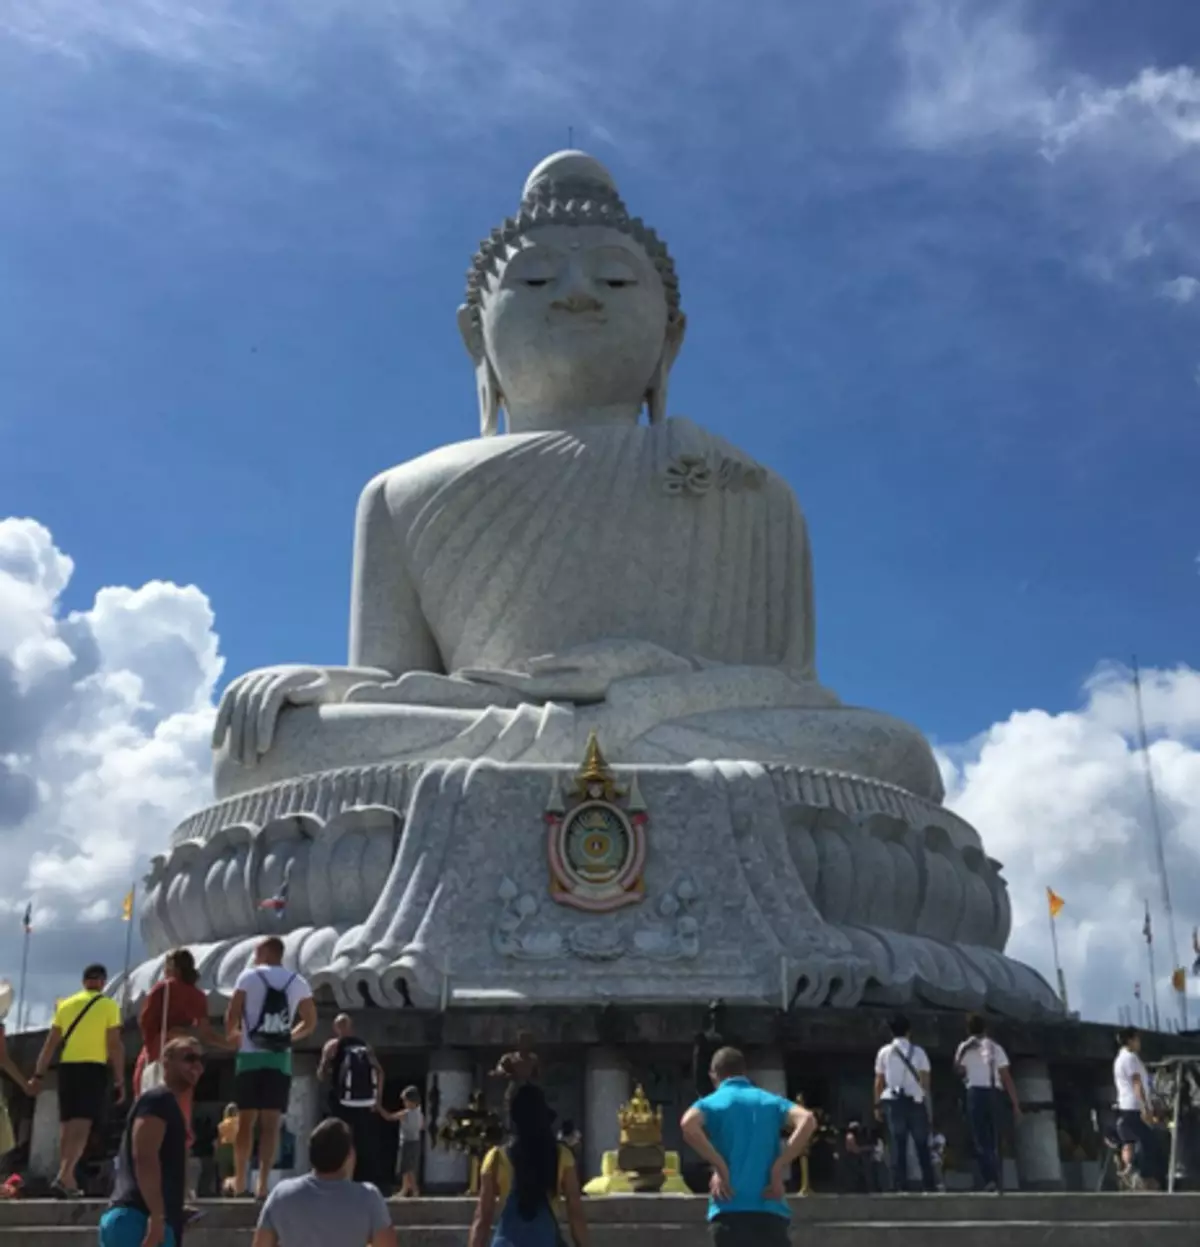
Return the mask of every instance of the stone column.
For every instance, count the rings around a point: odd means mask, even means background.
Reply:
[[[762,1089],[784,1098],[789,1098],[785,1061],[782,1051],[777,1048],[751,1050],[747,1055],[748,1076],[751,1082]]]
[[[1034,1059],[1014,1061],[1012,1072],[1022,1110],[1022,1119],[1016,1129],[1016,1158],[1020,1189],[1028,1191],[1051,1191],[1065,1189],[1059,1150],[1058,1134],[1050,1075],[1046,1062]]]
[[[429,1105],[433,1082],[436,1077],[439,1097],[439,1111],[443,1119],[449,1110],[465,1108],[475,1087],[474,1062],[468,1052],[452,1049],[442,1049],[432,1054],[427,1078],[425,1104]],[[423,1189],[430,1194],[461,1194],[467,1189],[469,1181],[469,1158],[463,1153],[448,1149],[443,1146],[432,1147],[427,1133],[425,1139],[423,1174]]]
[[[632,1091],[630,1070],[620,1053],[610,1048],[588,1049],[585,1068],[584,1121],[584,1182],[601,1173],[603,1153],[617,1149],[619,1142],[618,1111],[631,1099]]]
[[[293,1072],[287,1112],[283,1124],[295,1139],[294,1166],[286,1172],[290,1175],[301,1175],[309,1171],[309,1136],[322,1117],[322,1090],[316,1075],[318,1060],[316,1055],[306,1053],[293,1055]]]
[[[56,1075],[50,1074],[41,1092],[37,1097],[31,1131],[29,1170],[32,1176],[50,1181],[57,1175],[60,1159],[60,1139],[59,1102]]]

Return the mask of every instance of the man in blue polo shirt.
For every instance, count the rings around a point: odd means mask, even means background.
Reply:
[[[798,1105],[754,1086],[747,1078],[745,1058],[740,1051],[726,1047],[714,1053],[709,1073],[717,1090],[694,1104],[681,1120],[684,1139],[711,1168],[709,1219],[713,1242],[720,1247],[788,1247],[790,1212],[785,1195],[785,1182],[794,1163],[806,1149],[817,1127],[813,1115]]]

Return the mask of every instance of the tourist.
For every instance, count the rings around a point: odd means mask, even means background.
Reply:
[[[187,1150],[187,1128],[180,1101],[193,1093],[203,1071],[203,1059],[198,1041],[188,1038],[169,1040],[162,1053],[163,1083],[139,1095],[126,1124],[118,1155],[111,1206],[100,1222],[99,1247],[179,1247],[185,1220],[185,1197]]]
[[[31,1080],[31,1088],[36,1095],[43,1090],[45,1076],[57,1051],[61,1048],[58,1078],[60,1133],[60,1167],[50,1190],[56,1198],[79,1198],[76,1172],[93,1127],[106,1119],[109,1106],[109,1072],[110,1068],[117,1104],[125,1102],[125,1065],[121,1034],[121,1012],[116,1002],[104,995],[108,971],[98,963],[84,969],[82,990],[59,1003]]]
[[[380,1132],[377,1114],[380,1109],[384,1083],[382,1067],[368,1044],[353,1033],[353,1022],[347,1014],[341,1014],[333,1022],[334,1037],[324,1045],[317,1073],[320,1081],[329,1083],[328,1110],[330,1115],[346,1122],[352,1132],[356,1157],[355,1180],[378,1182],[377,1165]]]
[[[725,1046],[713,1055],[709,1074],[715,1090],[692,1106],[682,1117],[683,1140],[711,1167],[709,1217],[713,1243],[726,1247],[786,1247],[789,1241],[790,1210],[785,1196],[785,1184],[795,1161],[803,1154],[816,1130],[816,1119],[811,1112],[790,1101],[754,1086],[748,1079],[744,1057],[739,1050]],[[791,1133],[781,1149],[781,1133],[786,1125]]]
[[[227,1196],[237,1193],[234,1185],[235,1175],[235,1149],[238,1127],[237,1120],[238,1112],[236,1103],[228,1103],[218,1126],[216,1153],[216,1157],[220,1196]]]
[[[253,1240],[253,1247],[394,1247],[398,1241],[389,1210],[380,1192],[373,1185],[356,1183],[352,1178],[356,1161],[351,1127],[341,1119],[331,1118],[319,1123],[309,1138],[310,1174],[282,1181],[265,1202]]]
[[[387,1122],[400,1122],[399,1172],[401,1181],[400,1197],[420,1197],[419,1180],[422,1155],[422,1138],[424,1123],[419,1090],[414,1086],[408,1086],[402,1092],[401,1107],[394,1113],[382,1113]]]
[[[135,1096],[160,1084],[163,1077],[160,1056],[164,1043],[173,1038],[197,1037],[210,1046],[224,1049],[232,1045],[209,1021],[207,995],[196,986],[199,976],[192,953],[185,948],[168,952],[164,961],[163,977],[146,996],[139,1013],[139,1026],[143,1043],[134,1068],[133,1091]],[[190,1144],[194,1139],[192,1124],[193,1096],[189,1088],[181,1098],[180,1106],[187,1124]]]
[[[164,960],[163,977],[145,997],[139,1013],[139,1026],[143,1043],[134,1071],[133,1086],[135,1096],[161,1082],[161,1071],[156,1068],[164,1042],[172,1038],[195,1037],[211,1047],[226,1048],[230,1045],[225,1035],[209,1022],[207,996],[197,985],[199,976],[192,953],[187,948],[168,952]],[[192,1106],[190,1099],[180,1106],[190,1124]]]
[[[514,1087],[509,1101],[510,1141],[504,1146],[491,1149],[483,1160],[477,1206],[470,1232],[469,1247],[555,1247],[562,1242],[557,1211],[563,1201],[574,1247],[587,1247],[588,1236],[577,1169],[571,1151],[557,1141],[553,1127],[553,1115],[540,1088],[529,1082]]]
[[[1136,1028],[1126,1027],[1119,1032],[1120,1050],[1114,1062],[1113,1075],[1117,1096],[1117,1133],[1122,1146],[1122,1160],[1126,1173],[1134,1167],[1148,1189],[1160,1189],[1167,1177],[1155,1125],[1155,1117],[1151,1098],[1152,1081],[1141,1056],[1141,1037]]]
[[[256,1123],[259,1128],[257,1198],[265,1200],[279,1144],[281,1120],[289,1104],[293,1046],[314,1032],[318,1018],[309,985],[300,975],[283,968],[284,941],[274,936],[264,939],[256,948],[254,964],[238,977],[228,1010],[226,1023],[228,1039],[240,1041],[236,1062],[235,1097],[238,1109],[238,1129],[235,1147],[234,1192],[239,1196],[246,1193]]]
[[[874,1095],[877,1116],[886,1122],[889,1137],[893,1187],[897,1193],[908,1190],[908,1146],[911,1139],[916,1155],[924,1190],[935,1192],[937,1187],[929,1145],[930,1127],[930,1064],[926,1052],[910,1039],[910,1023],[906,1017],[898,1014],[891,1022],[892,1041],[880,1049],[876,1059]]]
[[[27,1096],[32,1094],[31,1085],[9,1055],[7,1049],[3,1020],[12,1002],[12,986],[7,980],[0,980],[0,1073],[4,1074]],[[16,1140],[2,1083],[0,1083],[0,1169],[2,1169],[4,1160],[16,1147]]]
[[[524,1031],[518,1033],[516,1050],[503,1054],[492,1072],[492,1077],[503,1078],[515,1084],[537,1081],[540,1075],[540,1064],[538,1055],[534,1050],[534,1039],[531,1033]]]
[[[955,1072],[963,1079],[966,1089],[966,1111],[968,1127],[985,1192],[1000,1192],[1003,1187],[999,1143],[998,1092],[1002,1086],[1010,1098],[1015,1121],[1020,1119],[1019,1099],[1011,1074],[1009,1059],[1003,1047],[988,1036],[986,1022],[982,1016],[973,1015],[968,1018],[968,1038],[959,1046],[954,1059]]]

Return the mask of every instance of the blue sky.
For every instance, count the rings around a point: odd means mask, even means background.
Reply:
[[[212,605],[227,677],[272,661],[344,659],[351,533],[357,490],[377,471],[477,429],[471,372],[453,320],[474,243],[514,208],[527,170],[574,136],[613,170],[627,202],[667,239],[680,271],[690,333],[672,380],[672,408],[730,437],[788,477],[809,517],[815,555],[820,674],[844,699],[903,715],[949,747],[1026,708],[1071,713],[1096,664],[1137,654],[1151,668],[1200,667],[1197,476],[1200,454],[1200,107],[1200,10],[1186,0],[1141,7],[1109,0],[1061,0],[1053,6],[938,0],[737,6],[698,2],[469,4],[462,0],[253,2],[32,0],[0,19],[0,71],[11,106],[0,117],[0,514],[36,517],[76,564],[61,607],[86,610],[100,587],[163,580],[199,586]]]

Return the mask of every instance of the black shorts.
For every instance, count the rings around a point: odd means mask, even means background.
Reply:
[[[399,1168],[401,1176],[409,1174],[419,1176],[421,1164],[422,1144],[418,1139],[411,1141],[402,1141],[400,1149]]]
[[[714,1247],[790,1247],[790,1219],[773,1213],[753,1212],[733,1212],[719,1215],[708,1223]]]
[[[61,1122],[85,1120],[95,1124],[103,1121],[107,1116],[110,1098],[108,1065],[97,1063],[72,1062],[60,1065],[58,1071],[59,1116]]]
[[[261,1068],[239,1072],[235,1079],[235,1101],[239,1110],[250,1111],[276,1111],[283,1113],[287,1111],[290,1093],[291,1077],[278,1070]]]

